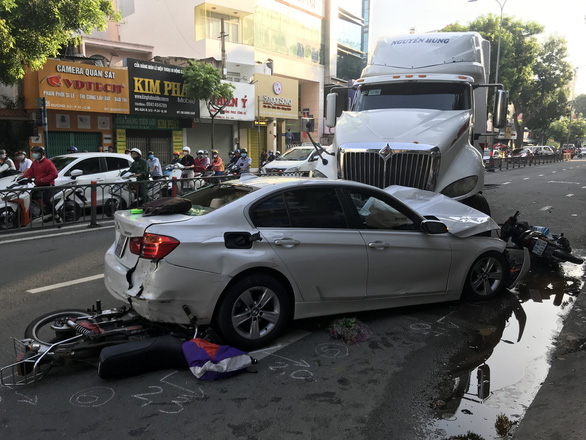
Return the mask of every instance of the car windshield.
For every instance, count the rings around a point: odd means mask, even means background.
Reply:
[[[59,172],[72,162],[78,159],[77,157],[67,156],[59,156],[49,159],[52,161],[56,168],[58,172]]]
[[[230,203],[258,189],[247,186],[222,183],[224,184],[214,184],[206,186],[182,197],[191,201],[192,207],[187,215],[198,216],[204,215]]]
[[[309,148],[299,148],[291,149],[287,151],[277,159],[280,161],[299,161],[306,160],[309,156],[315,149],[311,147]]]
[[[394,109],[413,108],[443,110],[464,110],[471,109],[471,89],[469,85],[458,83],[446,83],[442,82],[432,83],[411,82],[407,83],[399,83],[362,85],[358,88],[352,108],[353,111],[359,111],[379,109]]]

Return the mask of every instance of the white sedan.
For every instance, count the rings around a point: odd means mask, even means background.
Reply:
[[[158,322],[190,324],[187,310],[202,324],[210,324],[231,344],[246,350],[264,346],[283,332],[290,320],[318,316],[455,300],[463,295],[472,300],[493,298],[507,287],[509,269],[504,242],[497,238],[477,235],[499,228],[489,216],[442,195],[415,189],[395,186],[382,190],[356,182],[321,179],[250,176],[237,181],[208,186],[186,196],[192,203],[192,209],[185,214],[146,216],[125,211],[115,212],[116,238],[105,257],[105,285],[113,296],[128,303],[143,317]]]

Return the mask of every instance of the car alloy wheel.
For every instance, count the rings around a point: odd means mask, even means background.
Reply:
[[[477,258],[473,264],[468,274],[465,289],[465,296],[471,300],[481,300],[495,298],[505,289],[508,267],[505,257],[501,253],[494,251],[489,251]]]
[[[217,329],[231,344],[243,349],[252,349],[262,347],[277,337],[283,331],[289,320],[290,314],[289,300],[285,289],[280,282],[271,276],[259,274],[245,277],[236,282],[229,290],[223,299],[219,307],[217,317]]]

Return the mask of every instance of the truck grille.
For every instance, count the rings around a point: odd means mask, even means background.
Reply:
[[[385,158],[380,152],[375,150],[357,151],[343,151],[340,155],[342,178],[363,183],[382,188],[392,185],[399,185],[434,191],[441,160],[439,149],[434,148],[427,151],[412,151],[396,150]]]

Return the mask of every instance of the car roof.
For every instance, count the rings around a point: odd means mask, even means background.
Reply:
[[[124,158],[132,161],[132,158],[126,154],[120,153],[98,152],[82,152],[80,153],[64,154],[53,157],[72,157],[76,158],[95,157],[113,157]]]

